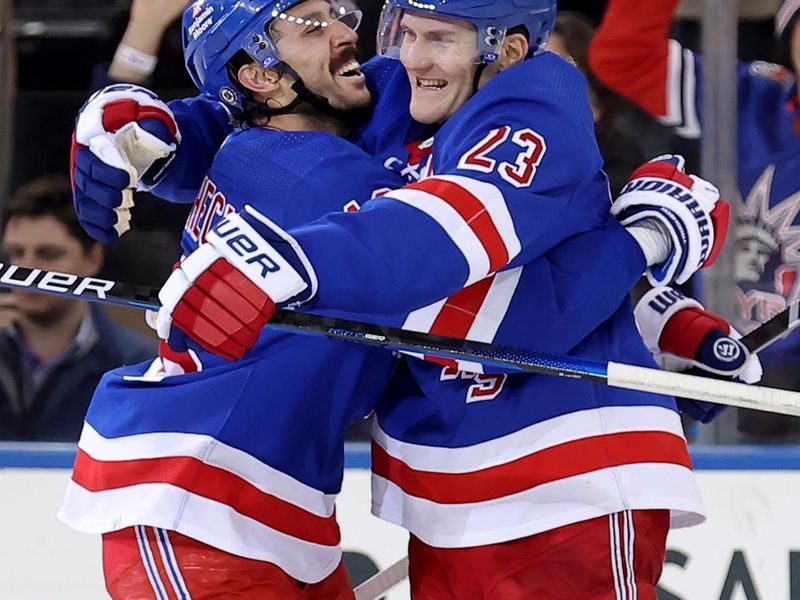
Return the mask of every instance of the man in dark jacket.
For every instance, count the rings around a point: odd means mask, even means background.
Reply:
[[[15,290],[0,294],[0,440],[25,440],[73,441],[79,438],[83,417],[97,383],[104,372],[117,366],[138,362],[156,355],[155,343],[111,321],[98,307],[81,301]],[[85,234],[77,222],[72,206],[69,182],[66,178],[50,176],[40,178],[21,188],[6,204],[2,228],[2,249],[10,262],[18,265],[92,276],[97,274],[103,263],[103,247]]]

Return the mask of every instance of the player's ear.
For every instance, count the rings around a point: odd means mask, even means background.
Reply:
[[[251,63],[246,65],[241,66],[237,74],[238,81],[247,89],[257,93],[268,94],[278,89],[280,77],[274,69],[265,69],[255,63]]]
[[[524,60],[528,54],[529,46],[527,39],[522,33],[514,33],[507,36],[504,41],[499,61],[501,71]]]

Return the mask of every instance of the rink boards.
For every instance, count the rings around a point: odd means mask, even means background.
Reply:
[[[695,447],[692,452],[709,517],[703,526],[671,532],[667,560],[661,582],[660,600],[800,600],[800,448],[790,447]],[[104,597],[100,568],[99,538],[74,532],[55,519],[75,449],[69,445],[35,444],[0,444],[0,597],[21,600],[84,600]],[[367,445],[354,445],[348,448],[345,486],[337,505],[344,547],[357,571],[365,573],[375,564],[382,569],[404,555],[406,535],[400,528],[381,522],[369,514],[369,455]],[[408,597],[408,586],[400,586],[385,598],[396,600]]]

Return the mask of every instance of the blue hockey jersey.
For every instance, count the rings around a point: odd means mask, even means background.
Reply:
[[[414,329],[594,358],[653,365],[633,325],[626,292],[645,269],[640,249],[608,213],[608,190],[594,139],[584,80],[573,67],[547,53],[499,75],[429,139],[415,136],[429,133],[396,106],[409,98],[408,82],[399,65],[379,58],[376,116],[358,132],[361,147],[413,183],[368,203],[355,215],[331,214],[311,226],[291,229],[310,258],[321,284],[309,309],[350,311],[364,318]],[[374,437],[374,511],[382,517],[401,524],[432,545],[463,546],[502,541],[624,509],[659,508],[673,510],[674,525],[697,523],[703,513],[673,399],[541,376],[482,373],[479,364],[437,364],[416,359],[398,374],[379,405]],[[182,187],[168,179],[159,192]],[[186,146],[186,132],[199,125],[181,123]]]
[[[738,116],[738,182],[743,202],[738,208],[734,242],[736,246],[734,275],[739,306],[739,318],[735,324],[741,330],[748,331],[800,300],[800,143],[800,110],[797,99],[797,85],[793,76],[783,68],[770,63],[754,62],[737,64]],[[800,338],[795,335],[782,339],[758,354],[765,368],[795,366],[800,360]],[[699,111],[702,101],[702,58],[684,50],[685,69],[697,83],[695,100],[690,109],[697,111],[698,136],[702,125]]]
[[[636,331],[627,297],[619,288],[635,281],[631,264],[643,268],[638,247],[621,243],[619,224],[609,216],[608,186],[594,137],[584,78],[573,68],[553,54],[540,55],[497,75],[409,157],[419,160],[420,181],[388,193],[351,215],[331,214],[311,225],[289,230],[314,267],[319,290],[308,306],[314,309],[340,309],[390,315],[406,310],[404,328],[643,365],[653,364]],[[419,360],[409,361],[407,375],[400,374],[378,406],[373,438],[373,510],[381,517],[400,524],[432,546],[459,547],[505,541],[625,509],[671,509],[675,526],[699,523],[703,511],[673,399],[536,375],[483,373],[477,364],[438,365]],[[565,321],[554,298],[567,289],[585,311]],[[618,250],[616,263],[592,263],[607,256],[607,244]],[[546,319],[559,323],[559,331],[532,326]],[[355,248],[369,248],[363,259],[355,257]],[[592,286],[585,285],[585,270],[596,278]],[[596,307],[614,308],[603,315]]]
[[[396,360],[386,351],[331,340],[266,331],[246,359],[232,364],[194,346],[203,367],[201,372],[172,377],[150,376],[146,363],[109,372],[100,383],[88,412],[73,475],[60,517],[82,531],[105,532],[139,524],[174,530],[231,553],[274,563],[299,581],[316,582],[329,575],[342,559],[333,504],[342,482],[344,437],[347,426],[371,412]],[[300,225],[328,212],[353,209],[352,199],[369,198],[373,188],[397,187],[401,180],[357,147],[327,133],[278,131],[251,127],[232,134],[220,149],[196,199],[183,234],[183,252],[193,252],[215,222],[248,202],[285,228]],[[353,178],[343,164],[356,170],[362,177]]]

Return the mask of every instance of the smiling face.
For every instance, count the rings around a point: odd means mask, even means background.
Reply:
[[[400,59],[406,69],[412,88],[410,111],[414,119],[424,124],[442,123],[456,112],[473,94],[473,82],[478,63],[477,36],[476,28],[467,22],[418,16],[412,13],[405,13],[401,21],[402,41],[400,47]]]
[[[357,15],[342,8],[335,8],[325,0],[307,0],[285,12],[287,18],[275,18],[269,26],[269,33],[276,46],[281,59],[297,72],[307,88],[316,95],[327,99],[332,107],[339,110],[352,110],[368,106],[372,99],[359,65],[355,59],[358,37],[354,29],[359,19]],[[291,82],[285,82],[287,88],[291,86]]]

